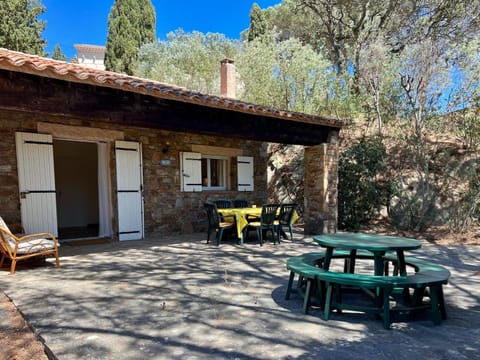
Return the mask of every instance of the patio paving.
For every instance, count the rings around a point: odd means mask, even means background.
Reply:
[[[285,264],[288,257],[320,248],[309,238],[297,233],[295,242],[283,241],[279,246],[268,243],[262,247],[253,242],[242,246],[226,242],[219,247],[205,243],[205,233],[186,236],[88,246],[61,246],[61,268],[56,270],[51,259],[45,267],[21,268],[11,277],[5,267],[0,272],[0,289],[10,297],[45,343],[53,358],[64,360],[77,359],[335,359],[367,358],[372,359],[480,359],[480,246],[441,247],[424,243],[421,249],[409,253],[421,257],[426,257],[449,268],[452,274],[449,285],[444,287],[448,319],[435,327],[429,319],[393,323],[391,331],[383,329],[382,322],[369,315],[346,313],[333,315],[331,320],[324,321],[320,310],[314,309],[307,315],[302,314],[302,302],[299,298],[284,299],[288,276]]]

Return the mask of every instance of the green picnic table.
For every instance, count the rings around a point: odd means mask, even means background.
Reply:
[[[333,234],[325,234],[312,237],[315,242],[326,249],[325,258],[323,264],[323,270],[329,270],[331,260],[336,250],[350,250],[350,268],[348,272],[353,273],[354,271],[356,255],[358,250],[365,250],[371,252],[374,258],[374,275],[383,276],[384,266],[383,258],[386,252],[396,252],[399,271],[400,275],[406,275],[406,267],[404,251],[417,249],[421,247],[421,242],[416,239],[392,236],[374,234],[356,233],[335,233]]]
[[[294,290],[304,299],[303,311],[307,314],[312,298],[323,309],[325,321],[329,319],[332,309],[359,311],[381,315],[385,329],[390,328],[391,319],[390,314],[395,310],[390,307],[391,296],[403,294],[403,307],[398,308],[398,313],[411,313],[423,310],[428,310],[435,325],[446,319],[446,313],[442,285],[447,284],[450,276],[448,269],[428,261],[412,257],[405,257],[404,251],[417,249],[421,247],[420,241],[410,238],[360,233],[336,233],[316,236],[312,239],[326,250],[305,254],[287,259],[287,268],[291,271],[287,287],[286,300],[290,298],[290,293]],[[342,292],[347,289],[360,289],[372,295],[373,304],[366,304],[356,301],[349,303],[342,300]],[[355,259],[374,259],[374,275],[355,273]],[[333,258],[344,258],[348,263],[343,272],[330,270],[330,263]],[[393,277],[388,274],[388,263],[393,263],[395,269]],[[298,286],[293,289],[294,276],[298,274]],[[407,275],[406,266],[414,268],[415,272]],[[427,297],[431,298],[428,303],[423,300]],[[413,288],[413,294],[409,293]]]

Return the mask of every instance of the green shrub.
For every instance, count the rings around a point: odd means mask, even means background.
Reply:
[[[463,233],[472,223],[479,223],[480,215],[480,178],[477,173],[477,177],[471,180],[467,191],[463,192],[460,200],[454,208],[451,220],[451,229]]]
[[[389,196],[392,185],[388,182],[383,181],[380,176],[385,168],[384,162],[386,153],[384,145],[380,137],[374,137],[370,138],[362,138],[359,142],[352,145],[340,155],[338,171],[339,172],[338,195],[338,225],[339,229],[348,230],[358,230],[360,226],[367,223],[374,218],[378,217],[379,209],[388,203]]]

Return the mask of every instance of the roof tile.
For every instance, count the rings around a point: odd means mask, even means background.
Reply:
[[[21,72],[55,79],[118,89],[124,91],[134,92],[169,100],[175,100],[210,107],[233,110],[256,115],[269,116],[292,121],[324,125],[340,128],[348,124],[348,120],[342,119],[335,119],[275,109],[270,107],[253,104],[218,96],[204,94],[160,82],[108,71],[86,67],[78,64],[65,62],[0,48],[0,69]]]

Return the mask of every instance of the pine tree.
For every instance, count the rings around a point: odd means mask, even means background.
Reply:
[[[150,43],[155,41],[155,10],[150,0],[115,0],[110,12],[108,22],[108,31],[105,58],[105,65],[107,70],[125,73],[132,75],[137,63],[139,49],[143,44]]]
[[[42,4],[40,0],[5,0],[0,2],[0,47],[6,48],[17,51],[44,56],[45,54],[44,49],[46,45],[46,41],[42,37],[42,33],[46,26],[46,22],[39,20],[38,17],[45,12],[45,8]]]
[[[52,59],[57,60],[66,61],[66,57],[63,53],[59,44],[56,44],[52,55]]]
[[[264,12],[256,2],[252,6],[250,13],[250,27],[248,33],[248,42],[260,37],[264,36],[267,32],[268,24]]]

